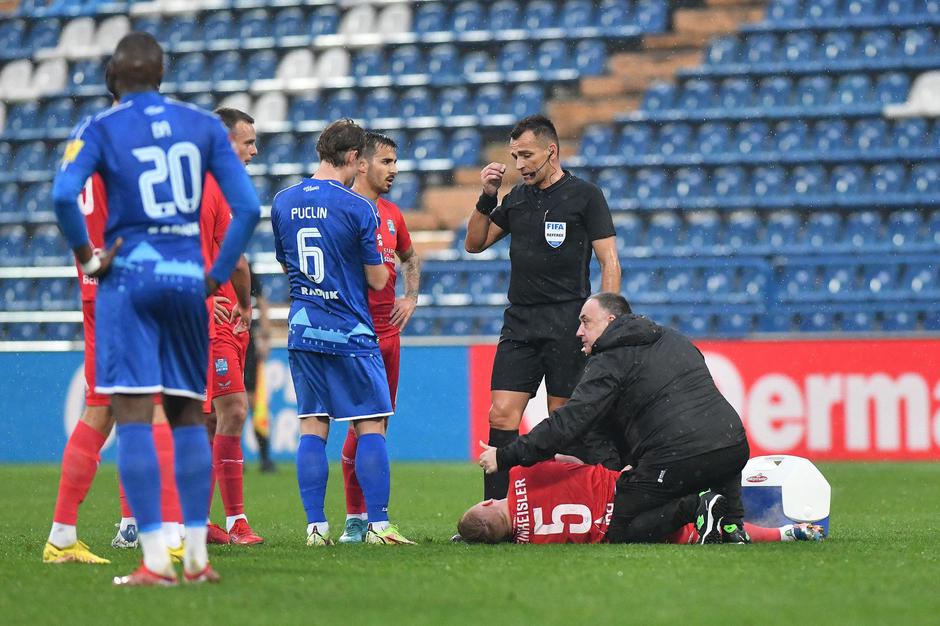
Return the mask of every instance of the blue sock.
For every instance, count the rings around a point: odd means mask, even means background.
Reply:
[[[390,492],[390,477],[389,464],[385,436],[376,433],[359,435],[355,462],[356,474],[360,484],[366,504],[369,522],[381,522],[388,521],[388,515],[387,511]]]
[[[185,526],[204,526],[208,517],[209,509],[211,474],[211,452],[206,428],[202,425],[173,427],[175,476]]]
[[[118,441],[118,470],[127,498],[137,522],[139,531],[144,532],[159,530],[162,524],[161,513],[161,488],[159,466],[152,431],[151,424],[132,423],[117,425]]]
[[[325,496],[329,473],[329,467],[325,451],[326,441],[321,437],[310,434],[300,436],[296,460],[297,476],[301,500],[306,513],[308,524],[326,522],[324,507]]]

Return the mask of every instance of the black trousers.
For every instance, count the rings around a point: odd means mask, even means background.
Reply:
[[[700,491],[711,489],[727,497],[728,511],[724,521],[742,523],[744,512],[741,497],[741,472],[749,457],[749,446],[744,442],[732,447],[664,464],[645,464],[642,459],[632,471],[626,472],[617,480],[613,514],[607,535],[609,543],[649,543],[662,542],[666,536],[693,521]]]

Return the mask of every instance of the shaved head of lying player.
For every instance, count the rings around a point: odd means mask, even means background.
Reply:
[[[495,500],[491,499],[476,504],[466,511],[459,521],[457,527],[458,533],[465,543],[485,543],[494,544],[512,541],[512,526],[509,515],[508,504],[506,499]]]

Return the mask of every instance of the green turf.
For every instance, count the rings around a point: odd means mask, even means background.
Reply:
[[[112,550],[109,545],[118,516],[114,466],[104,466],[80,514],[80,536],[102,555],[112,559],[112,566],[44,565],[39,559],[50,521],[58,476],[52,466],[0,466],[0,623],[45,623],[382,624],[581,624],[714,623],[719,624],[876,623],[937,623],[940,615],[940,524],[940,464],[845,464],[822,466],[833,487],[832,534],[823,544],[765,544],[748,546],[473,546],[449,544],[456,518],[480,493],[479,470],[468,464],[396,464],[393,469],[393,516],[404,533],[422,544],[414,547],[339,546],[314,549],[304,547],[305,524],[290,465],[282,464],[278,475],[259,475],[252,466],[246,477],[246,499],[253,524],[267,539],[266,546],[211,548],[212,561],[225,579],[220,586],[170,589],[112,589],[110,577],[131,571],[140,553]],[[327,511],[336,528],[342,525],[341,475],[333,466]]]

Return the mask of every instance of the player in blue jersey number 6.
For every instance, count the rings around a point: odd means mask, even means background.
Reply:
[[[85,274],[99,278],[96,333],[97,392],[110,395],[118,433],[118,470],[138,526],[144,563],[129,576],[114,578],[117,585],[175,585],[178,580],[161,533],[160,478],[152,431],[153,394],[162,393],[165,412],[173,430],[176,480],[185,524],[184,580],[188,582],[217,582],[218,576],[208,563],[206,541],[211,455],[202,412],[208,358],[207,315],[204,299],[229,278],[259,218],[259,203],[244,167],[233,151],[225,128],[217,117],[196,107],[161,96],[158,91],[163,75],[163,50],[150,34],[133,32],[121,39],[110,62],[121,103],[84,121],[73,131],[55,180],[53,194],[58,221]],[[214,266],[205,273],[199,234],[199,211],[205,173],[212,172],[232,209],[233,219]],[[87,177],[99,172],[108,192],[109,217],[105,235],[106,253],[94,255],[77,199]]]
[[[277,193],[271,211],[276,257],[289,277],[290,301],[288,346],[290,367],[297,398],[301,436],[297,454],[297,472],[300,495],[307,517],[307,545],[320,546],[332,544],[323,506],[329,471],[325,448],[331,420],[353,423],[358,439],[355,464],[367,509],[369,524],[363,541],[378,544],[412,544],[390,524],[387,511],[390,486],[384,419],[393,413],[384,365],[369,309],[368,290],[382,290],[390,276],[377,247],[378,212],[374,203],[349,189],[355,178],[367,135],[354,121],[346,119],[332,123],[321,133],[316,146],[321,162],[315,175]]]

